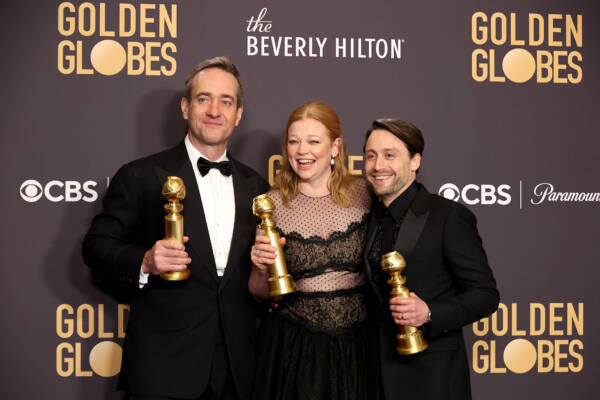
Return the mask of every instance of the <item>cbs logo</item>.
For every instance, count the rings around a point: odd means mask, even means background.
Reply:
[[[510,204],[511,198],[509,191],[511,187],[506,184],[496,186],[489,184],[483,184],[479,185],[471,184],[467,184],[461,189],[456,185],[452,183],[446,183],[440,187],[438,194],[443,197],[450,200],[457,201],[462,200],[465,204],[472,205],[480,204],[485,205],[490,205],[494,204],[505,205]]]
[[[52,202],[62,202],[60,201],[73,202],[81,201],[90,202],[95,202],[98,198],[98,192],[93,188],[97,186],[97,182],[89,180],[83,183],[76,181],[63,181],[53,180],[47,183],[43,186],[37,180],[29,179],[22,183],[20,189],[20,194],[24,201],[32,203],[36,202],[43,197]]]

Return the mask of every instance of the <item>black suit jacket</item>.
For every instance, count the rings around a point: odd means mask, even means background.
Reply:
[[[431,311],[432,321],[422,327],[429,346],[423,353],[409,356],[400,356],[395,352],[397,327],[391,317],[389,306],[389,289],[378,285],[373,279],[373,270],[381,265],[370,265],[367,256],[373,243],[376,227],[373,217],[368,230],[365,260],[367,276],[371,284],[377,305],[376,315],[379,320],[379,344],[382,376],[386,400],[403,398],[424,399],[470,399],[469,368],[461,328],[496,311],[499,300],[499,293],[477,230],[475,216],[461,204],[431,194],[421,185],[417,183],[417,194],[409,208],[401,226],[394,248],[405,257],[407,266],[405,270],[406,286],[428,304]]]
[[[241,399],[249,397],[253,380],[255,319],[247,286],[251,265],[249,256],[257,222],[251,211],[252,198],[267,191],[267,184],[255,171],[233,159],[233,182],[235,201],[235,219],[231,246],[226,270],[220,279],[217,274],[203,209],[194,173],[183,142],[174,148],[127,164],[116,173],[105,196],[101,213],[95,217],[83,243],[83,255],[87,265],[130,285],[132,292],[130,317],[125,340],[120,386],[133,394],[172,397],[197,397],[204,392],[208,384],[215,343],[225,341],[231,373]],[[186,186],[186,197],[183,201],[184,233],[191,238],[186,247],[192,261],[190,266],[191,278],[181,282],[164,281],[158,276],[151,276],[147,285],[141,291],[138,285],[140,268],[144,254],[156,241],[165,237],[163,205],[167,202],[161,194],[162,186],[169,175],[181,176]]]

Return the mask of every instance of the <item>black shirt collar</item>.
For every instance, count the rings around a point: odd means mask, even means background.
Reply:
[[[389,213],[395,221],[396,223],[400,223],[404,217],[406,213],[416,196],[418,191],[419,184],[414,180],[413,183],[390,204],[387,209]]]

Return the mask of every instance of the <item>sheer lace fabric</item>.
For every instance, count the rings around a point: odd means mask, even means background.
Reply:
[[[288,270],[295,280],[297,292],[285,295],[264,321],[258,336],[258,359],[256,371],[257,382],[253,394],[253,400],[377,400],[381,393],[374,354],[369,333],[370,326],[366,323],[367,311],[361,268],[370,198],[364,181],[358,181],[356,188],[358,194],[349,208],[338,207],[329,196],[315,198],[301,194],[286,208],[282,203],[277,190],[268,193],[277,206],[273,216],[280,234],[287,239],[284,252]]]
[[[288,270],[294,279],[298,290],[295,294],[285,296],[278,311],[283,315],[310,328],[322,331],[341,331],[355,326],[366,319],[366,306],[361,287],[364,281],[361,265],[366,230],[367,216],[370,206],[370,196],[363,181],[358,181],[356,187],[358,196],[353,199],[350,207],[344,208],[335,204],[329,195],[322,197],[312,197],[300,194],[291,202],[289,208],[283,205],[278,190],[269,191],[268,196],[274,201],[276,208],[273,217],[280,235],[286,238],[284,253]]]

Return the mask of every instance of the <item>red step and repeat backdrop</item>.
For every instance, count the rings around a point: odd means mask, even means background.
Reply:
[[[174,145],[184,137],[185,127],[179,107],[185,77],[197,62],[216,55],[229,55],[239,66],[246,89],[245,113],[231,141],[231,153],[272,180],[279,168],[281,141],[289,111],[310,99],[326,101],[338,111],[349,147],[352,172],[363,173],[362,145],[365,131],[375,117],[397,117],[413,122],[423,130],[427,144],[419,177],[429,190],[467,205],[478,216],[479,228],[501,291],[501,306],[495,315],[464,328],[470,357],[474,399],[591,399],[600,389],[600,349],[598,243],[600,235],[600,183],[598,123],[600,112],[600,3],[591,0],[395,1],[223,1],[187,0],[72,1],[2,2],[1,45],[2,186],[1,295],[2,398],[122,399],[115,387],[129,308],[124,297],[93,277],[80,256],[80,242],[116,169],[125,162]]]

